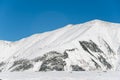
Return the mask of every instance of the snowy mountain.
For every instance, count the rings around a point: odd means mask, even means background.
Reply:
[[[120,24],[107,22],[99,20],[93,20],[88,22],[80,24],[75,25],[71,25],[71,24],[59,29],[52,31],[33,35],[29,37],[14,42],[6,41],[0,41],[0,71],[2,72],[6,72],[6,71],[10,72],[19,71],[54,71],[52,70],[61,71],[105,71],[110,70],[114,71],[116,70],[120,70],[120,59],[119,61],[120,49]]]

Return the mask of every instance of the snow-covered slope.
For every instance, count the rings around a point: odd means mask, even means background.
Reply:
[[[39,34],[36,34],[26,38],[20,40],[15,42],[4,41],[0,41],[0,69],[2,72],[7,71],[51,71],[55,70],[60,71],[89,71],[98,70],[102,71],[111,70],[119,70],[120,68],[119,64],[120,64],[119,59],[120,51],[120,24],[107,22],[99,20],[93,20],[82,24],[72,25],[68,25],[62,28],[52,31]]]

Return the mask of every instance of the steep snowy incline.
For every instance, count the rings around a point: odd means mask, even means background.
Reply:
[[[120,42],[120,24],[112,23],[99,20],[95,20],[84,23],[75,25],[68,25],[62,28],[52,31],[33,35],[27,38],[22,39],[18,41],[14,42],[1,41],[0,44],[0,69],[2,72],[7,71],[54,71],[52,70],[61,71],[87,71],[100,70],[104,71],[109,70],[119,70],[120,65],[119,67],[120,62],[119,58]]]

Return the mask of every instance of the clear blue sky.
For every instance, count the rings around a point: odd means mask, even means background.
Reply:
[[[120,0],[0,0],[0,40],[6,40],[15,41],[20,39],[31,35],[37,33],[39,33],[56,29],[64,26],[68,24],[76,24],[84,22],[95,19],[99,19],[114,22],[120,22]]]

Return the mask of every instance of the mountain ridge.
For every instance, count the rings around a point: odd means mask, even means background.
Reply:
[[[62,28],[48,32],[41,33],[39,34],[35,34],[29,37],[21,39],[21,40],[13,42],[5,41],[0,41],[0,68],[1,72],[2,72],[11,71],[9,72],[18,71],[54,71],[52,70],[61,71],[91,71],[98,70],[102,71],[113,70],[119,70],[119,63],[118,59],[120,44],[119,46],[120,40],[119,36],[120,34],[120,24],[112,23],[99,20],[96,19],[91,21],[80,24],[78,24],[74,25],[70,24]]]
[[[77,25],[75,26],[80,25],[82,25],[88,23],[93,23],[91,24],[100,23],[108,23],[116,25],[120,25],[120,23],[112,22],[107,21],[98,19],[92,19],[94,20],[90,20],[86,22],[83,22],[79,24],[69,24],[63,27],[60,27],[60,28],[49,31],[47,31],[39,33],[31,34],[34,35],[41,34],[48,33],[52,31],[53,31],[66,27],[74,26]],[[1,43],[2,41],[5,42],[3,41],[10,42],[16,42],[21,40],[25,38],[27,38],[28,37],[24,37],[24,38],[22,38],[18,40],[14,41],[6,40],[0,40]],[[28,36],[29,37],[32,35]]]

